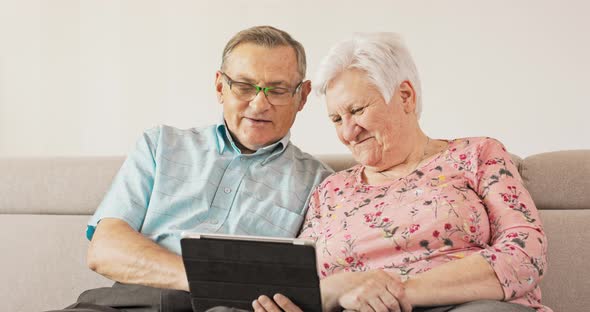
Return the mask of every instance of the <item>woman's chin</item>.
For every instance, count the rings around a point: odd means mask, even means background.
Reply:
[[[380,159],[373,154],[371,153],[361,153],[357,154],[353,154],[353,156],[357,162],[363,165],[363,166],[372,167],[376,166],[379,163]]]

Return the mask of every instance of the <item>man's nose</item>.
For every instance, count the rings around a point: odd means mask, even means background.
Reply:
[[[259,112],[264,111],[270,108],[272,104],[269,102],[267,97],[264,92],[264,91],[260,90],[256,95],[250,102],[250,106],[255,110]]]

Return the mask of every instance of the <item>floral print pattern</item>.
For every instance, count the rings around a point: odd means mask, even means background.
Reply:
[[[490,264],[499,279],[507,301],[532,307],[543,312],[552,310],[541,304],[541,292],[538,285],[546,269],[547,242],[536,208],[519,175],[516,167],[501,143],[491,138],[464,138],[450,141],[446,149],[407,176],[383,185],[368,185],[362,181],[363,166],[359,165],[332,175],[317,187],[313,194],[300,237],[314,239],[318,253],[318,272],[322,278],[340,272],[383,269],[397,273],[403,278],[419,274],[444,263],[478,253]]]

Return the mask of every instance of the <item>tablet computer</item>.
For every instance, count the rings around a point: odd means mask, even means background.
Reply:
[[[273,294],[280,293],[287,296],[304,311],[321,312],[321,298],[316,265],[315,248],[313,242],[301,239],[217,234],[183,233],[181,241],[182,256],[189,284],[191,300],[194,311],[199,312],[217,306],[226,306],[248,310],[252,310],[252,301],[262,294],[272,298]]]

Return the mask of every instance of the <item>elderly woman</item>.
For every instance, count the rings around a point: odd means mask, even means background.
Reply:
[[[315,239],[324,310],[397,311],[552,311],[541,304],[540,281],[546,269],[547,242],[537,210],[510,157],[501,143],[491,138],[477,137],[448,140],[431,138],[422,131],[418,121],[421,109],[420,82],[411,56],[397,35],[389,33],[359,35],[334,47],[322,63],[316,83],[319,93],[325,95],[329,117],[336,129],[339,139],[348,147],[359,164],[329,177],[315,190],[300,237]],[[255,311],[300,311],[288,298],[276,294],[273,299],[263,296],[252,302]]]

